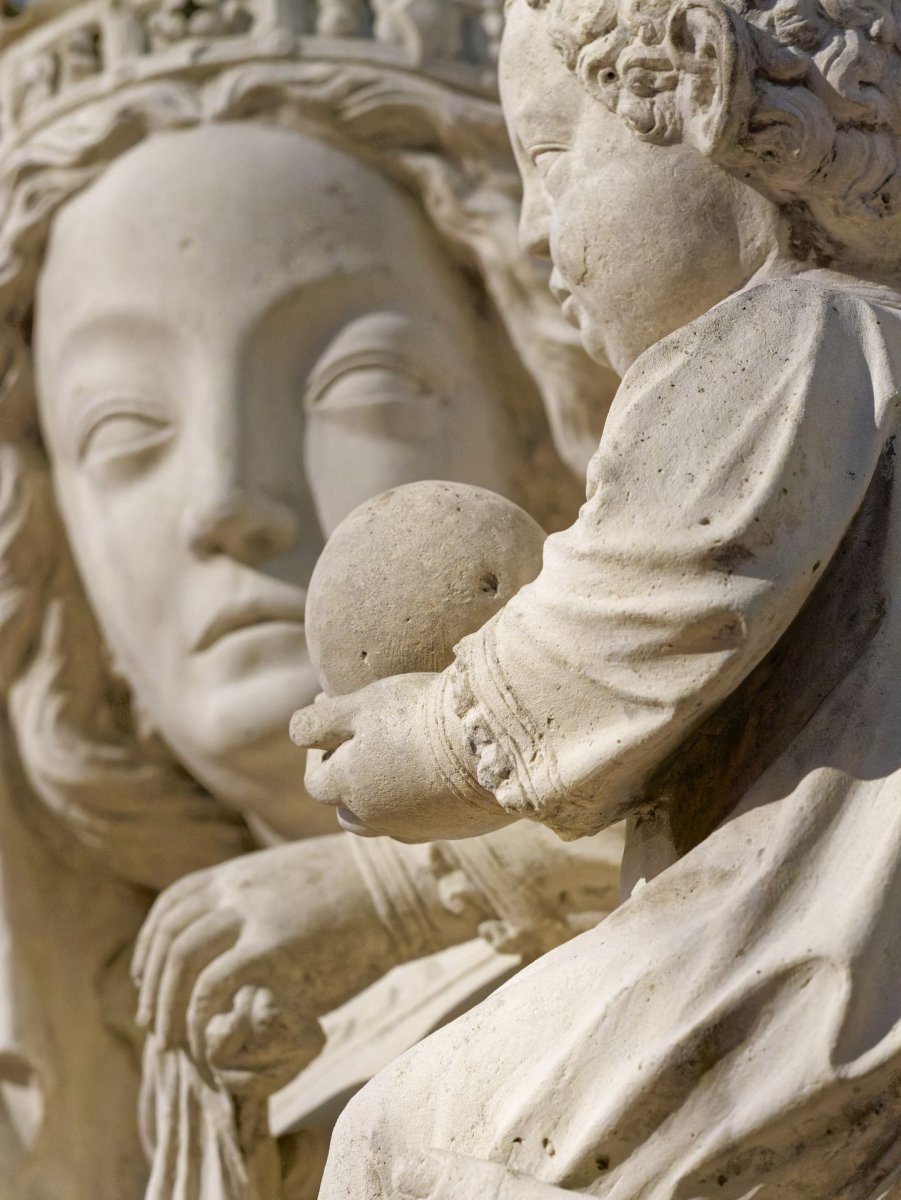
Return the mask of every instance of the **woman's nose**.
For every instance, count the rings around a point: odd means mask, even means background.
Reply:
[[[286,504],[267,496],[255,494],[237,488],[230,496],[206,503],[194,505],[185,512],[185,531],[189,547],[199,557],[206,558],[218,555],[225,555],[247,565],[260,565],[294,548],[300,535],[300,521],[296,512]]]

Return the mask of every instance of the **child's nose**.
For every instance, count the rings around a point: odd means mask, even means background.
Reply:
[[[549,227],[549,219],[546,202],[539,189],[534,187],[527,187],[524,193],[519,226],[519,240],[524,250],[531,255],[542,258],[550,258]]]

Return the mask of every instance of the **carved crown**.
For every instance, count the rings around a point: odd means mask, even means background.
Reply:
[[[246,62],[285,59],[366,62],[428,75],[450,86],[483,95],[494,95],[497,46],[503,23],[503,0],[31,0],[19,14],[0,18],[0,154],[50,123],[86,103],[138,82],[197,69],[216,70]]]

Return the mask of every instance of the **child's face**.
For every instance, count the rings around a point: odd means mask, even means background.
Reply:
[[[506,116],[524,182],[523,241],[532,252],[551,257],[555,266],[551,285],[594,359],[607,362],[621,374],[642,351],[738,289],[760,267],[768,249],[757,197],[688,145],[659,146],[640,141],[622,120],[588,94],[568,71],[548,35],[545,15],[520,1],[510,8],[501,59],[501,87]]]

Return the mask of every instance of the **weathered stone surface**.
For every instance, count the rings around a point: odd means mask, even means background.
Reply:
[[[897,660],[901,642],[897,549],[901,517],[894,461],[901,389],[901,206],[898,14],[892,4],[609,4],[594,0],[511,0],[501,56],[502,96],[525,185],[523,241],[555,264],[551,285],[593,356],[623,376],[588,476],[588,499],[573,527],[547,539],[541,575],[458,649],[454,664],[427,684],[413,675],[317,705],[293,720],[302,745],[331,751],[308,775],[313,795],[346,805],[364,831],[415,840],[530,818],[574,839],[628,817],[624,904],[603,924],[548,956],[379,1075],[344,1111],[334,1139],[321,1197],[535,1198],[584,1193],[617,1200],[729,1197],[733,1200],[894,1200],[900,1194],[901,1040],[898,903],[901,892]],[[453,752],[428,770],[425,747],[438,742]]]
[[[424,481],[391,490],[363,503],[337,527],[316,564],[308,590],[306,630],[309,652],[325,692],[336,695],[354,691],[378,679],[407,672],[441,670],[453,660],[453,647],[464,635],[475,632],[539,572],[545,533],[525,511],[496,493],[466,485]]]
[[[0,668],[4,697],[0,857],[0,1190],[3,1200],[183,1200],[315,1193],[330,1121],[351,1089],[444,1016],[615,903],[617,839],[575,856],[535,829],[486,845],[471,864],[442,846],[358,849],[302,791],[303,758],[287,738],[288,717],[318,691],[302,625],[311,569],[330,529],[367,496],[426,477],[465,481],[509,494],[551,529],[568,523],[581,490],[560,459],[584,463],[610,400],[526,255],[516,249],[517,185],[495,92],[499,5],[322,0],[98,3],[5,8],[0,20]]]

